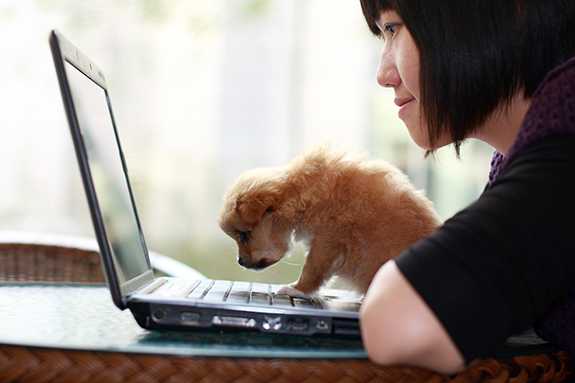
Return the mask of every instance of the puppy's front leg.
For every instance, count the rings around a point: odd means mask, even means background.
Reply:
[[[313,240],[300,276],[297,282],[289,286],[292,289],[294,289],[304,294],[311,294],[318,290],[321,286],[335,271],[335,267],[332,263],[336,258],[336,251],[333,246],[329,246],[328,241],[324,241],[319,237],[313,238]],[[293,296],[298,294],[296,292],[284,291],[286,293]]]

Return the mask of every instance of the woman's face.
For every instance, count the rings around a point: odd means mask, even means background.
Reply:
[[[420,101],[420,85],[419,81],[420,65],[419,52],[410,33],[399,16],[395,11],[386,11],[381,13],[377,22],[384,44],[377,73],[377,81],[381,86],[393,88],[395,93],[395,103],[399,108],[398,116],[405,124],[412,138],[417,145],[426,150],[432,149],[430,144],[426,120],[422,116],[422,109]],[[450,143],[449,137],[441,137],[434,146],[439,147]]]

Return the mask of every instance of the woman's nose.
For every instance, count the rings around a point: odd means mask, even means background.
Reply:
[[[401,81],[396,67],[389,55],[384,53],[380,59],[377,71],[377,81],[380,86],[385,87],[395,87],[399,85]]]

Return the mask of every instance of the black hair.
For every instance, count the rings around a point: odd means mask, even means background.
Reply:
[[[376,24],[381,12],[391,10],[396,11],[411,34],[420,54],[420,82],[422,113],[427,123],[431,148],[443,132],[448,130],[455,145],[457,155],[462,141],[485,121],[493,111],[503,103],[508,105],[520,90],[527,99],[531,97],[548,72],[575,54],[575,0],[446,0],[439,2],[424,0],[360,0],[364,16],[371,31],[376,35],[382,34]]]

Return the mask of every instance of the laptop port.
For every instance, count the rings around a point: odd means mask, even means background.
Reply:
[[[153,317],[157,320],[161,320],[165,318],[166,314],[164,310],[159,309],[153,312]]]
[[[316,323],[316,327],[318,330],[325,331],[329,329],[329,326],[327,322],[323,320],[318,320]]]
[[[340,319],[334,319],[332,323],[333,325],[333,333],[339,335],[350,335],[355,336],[360,334],[359,321]]]
[[[200,314],[195,312],[189,312],[185,311],[180,313],[180,320],[186,324],[199,324],[200,318]]]
[[[269,317],[265,316],[263,321],[262,324],[262,328],[267,331],[278,331],[282,328],[282,324],[281,317]]]
[[[309,327],[309,323],[308,319],[298,318],[292,318],[294,319],[289,319],[287,322],[287,328],[290,330],[299,332],[303,332],[307,331]]]
[[[212,324],[217,325],[233,327],[237,327],[252,328],[256,326],[256,321],[252,318],[237,317],[229,316],[214,316],[212,319]]]

